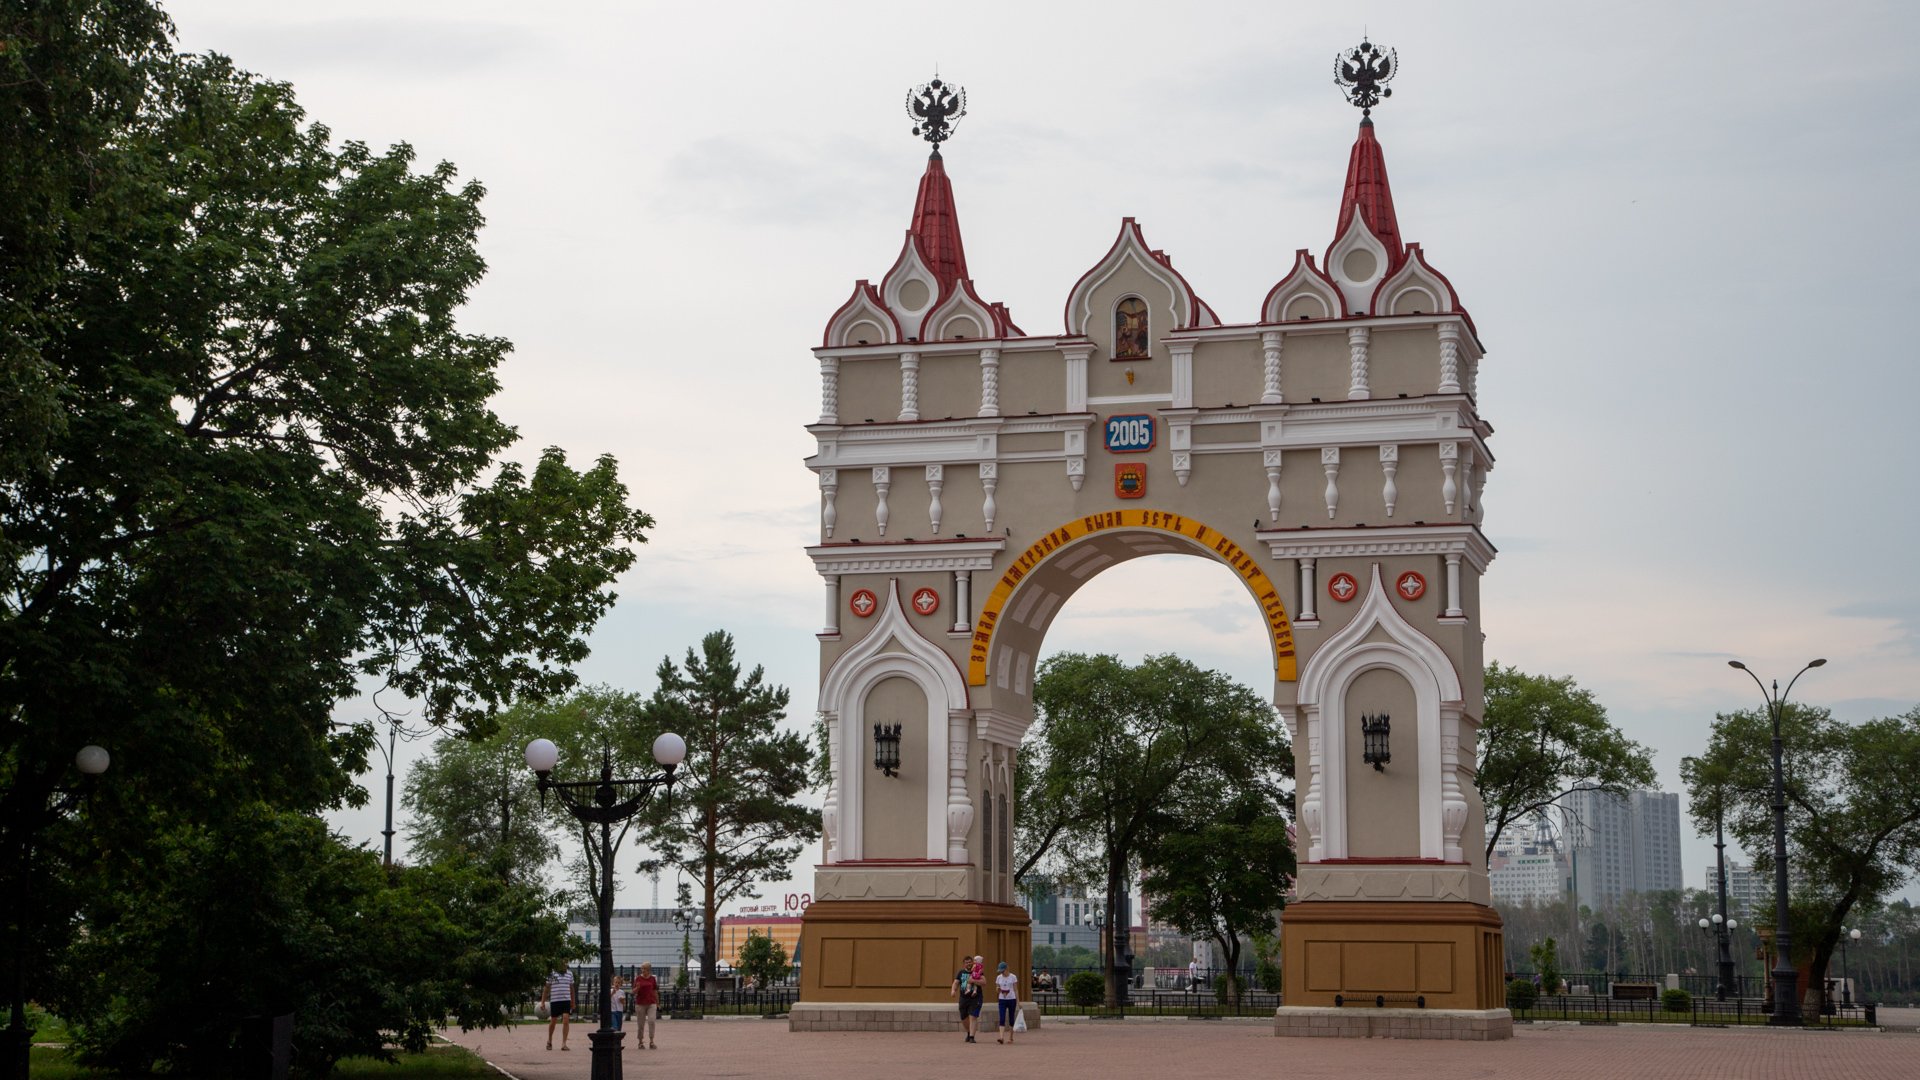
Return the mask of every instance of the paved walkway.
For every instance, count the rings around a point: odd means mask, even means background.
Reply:
[[[627,1077],[749,1077],[767,1080],[947,1080],[959,1072],[1024,1077],[1181,1078],[1185,1080],[1301,1080],[1539,1078],[1566,1080],[1909,1080],[1920,1077],[1920,1035],[1831,1031],[1785,1032],[1628,1025],[1613,1027],[1524,1025],[1512,1041],[1489,1043],[1275,1038],[1267,1021],[1192,1021],[1050,1022],[1012,1046],[996,1045],[989,1034],[967,1046],[957,1033],[789,1033],[784,1021],[711,1018],[661,1022],[658,1051],[636,1051],[629,1031],[624,1070]],[[446,1034],[520,1080],[587,1080],[590,1058],[583,1028],[576,1025],[571,1052],[545,1051],[545,1026]]]

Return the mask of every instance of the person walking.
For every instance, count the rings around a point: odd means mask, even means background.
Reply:
[[[997,1043],[1013,1044],[1014,1038],[1014,1023],[1018,1008],[1017,985],[1017,976],[1010,971],[1008,963],[1000,962],[995,980],[997,991]]]
[[[958,971],[950,988],[950,997],[957,997],[965,1043],[975,1043],[983,999],[983,987],[981,982],[974,977],[972,964],[966,964]]]
[[[624,986],[623,977],[615,974],[610,987],[610,1002],[611,1024],[612,1030],[618,1031],[622,1029],[623,1016],[626,1010],[625,1002],[627,994]]]
[[[561,967],[550,972],[546,985],[547,1000],[549,1008],[549,1025],[547,1035],[547,1050],[553,1050],[553,1033],[556,1022],[561,1025],[563,1051],[571,1049],[567,1044],[570,1034],[570,1021],[574,995],[574,978],[570,972]]]
[[[659,1007],[659,987],[650,962],[642,964],[632,983],[633,1011],[636,1017],[636,1041],[642,1048],[657,1049],[655,1036]]]

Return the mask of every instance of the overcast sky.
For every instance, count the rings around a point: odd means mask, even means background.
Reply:
[[[1595,691],[1627,734],[1651,746],[1669,791],[1717,712],[1761,703],[1730,657],[1783,680],[1816,655],[1830,659],[1794,695],[1857,721],[1920,703],[1920,582],[1912,561],[1920,488],[1911,460],[1920,375],[1914,352],[1917,9],[1905,4],[1366,4],[1237,3],[701,4],[174,0],[182,49],[224,51],[247,69],[292,83],[309,114],[343,139],[414,145],[424,166],[445,159],[489,188],[482,248],[491,268],[464,315],[465,328],[513,340],[496,409],[523,434],[520,458],[559,444],[580,464],[609,451],[658,527],[594,639],[584,678],[646,693],[660,659],[723,627],[794,696],[793,722],[812,715],[821,586],[801,548],[814,537],[818,489],[804,465],[819,393],[812,347],[856,278],[880,279],[896,254],[926,154],[901,106],[909,87],[938,72],[968,89],[969,113],[946,152],[974,281],[1033,334],[1057,334],[1063,297],[1131,214],[1226,322],[1249,322],[1298,247],[1327,248],[1357,116],[1330,82],[1332,58],[1368,32],[1402,59],[1393,98],[1376,111],[1402,230],[1454,284],[1486,343],[1479,404],[1495,430],[1484,530],[1500,550],[1482,589],[1488,656],[1532,672],[1570,675]],[[1049,648],[1182,654],[1263,688],[1272,671],[1259,616],[1230,572],[1203,561],[1161,556],[1105,572],[1063,609]],[[336,818],[351,835],[379,841],[378,786],[369,809]],[[1685,824],[1687,884],[1698,888],[1711,848]],[[647,903],[644,884],[623,889],[622,903]]]

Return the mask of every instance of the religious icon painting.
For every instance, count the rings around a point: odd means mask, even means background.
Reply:
[[[1120,301],[1115,309],[1114,347],[1112,359],[1117,360],[1150,358],[1148,309],[1143,301],[1136,297],[1129,297]]]
[[[872,616],[877,610],[878,605],[877,598],[871,590],[862,588],[852,594],[849,603],[850,610],[856,615],[863,618]]]
[[[911,600],[911,605],[916,612],[924,616],[934,614],[939,606],[939,596],[935,589],[924,587],[914,591]]]
[[[1415,571],[1407,571],[1399,576],[1396,580],[1395,589],[1401,597],[1409,601],[1416,600],[1423,596],[1427,586],[1424,577]]]
[[[1145,463],[1132,462],[1115,465],[1115,496],[1124,499],[1140,499],[1146,494],[1147,472]]]
[[[1342,603],[1351,601],[1357,596],[1358,590],[1357,581],[1352,574],[1343,572],[1334,575],[1329,579],[1327,587],[1328,594],[1335,600]]]

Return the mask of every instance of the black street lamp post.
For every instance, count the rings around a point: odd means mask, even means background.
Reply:
[[[1859,928],[1847,929],[1843,928],[1839,941],[1843,959],[1843,990],[1844,1006],[1851,1007],[1853,1003],[1852,989],[1847,951],[1849,943],[1858,943],[1862,936],[1862,932]]]
[[[1769,1021],[1772,1026],[1798,1026],[1802,1023],[1801,1006],[1797,991],[1797,973],[1791,962],[1791,931],[1789,923],[1789,882],[1785,823],[1786,805],[1783,775],[1781,727],[1785,701],[1797,679],[1807,671],[1825,665],[1826,659],[1811,660],[1790,680],[1786,691],[1781,693],[1777,680],[1772,681],[1772,691],[1740,660],[1729,660],[1729,666],[1746,672],[1760,688],[1771,715],[1772,805],[1774,824],[1774,856],[1776,919],[1773,944],[1775,956],[1773,972],[1774,1007]]]
[[[583,824],[600,826],[598,851],[600,878],[597,900],[600,935],[600,971],[598,993],[598,1029],[589,1033],[592,1080],[623,1080],[621,1049],[624,1032],[611,1028],[611,985],[614,972],[609,928],[613,901],[613,825],[629,820],[646,804],[655,789],[665,787],[669,800],[675,771],[687,754],[683,738],[669,731],[655,739],[651,752],[663,771],[650,777],[614,779],[611,752],[605,752],[599,781],[557,782],[550,778],[559,756],[557,745],[543,738],[529,742],[524,756],[538,778],[543,801],[550,790],[555,793],[572,816]],[[576,797],[575,792],[591,792],[590,800]]]
[[[21,827],[14,894],[8,898],[14,913],[14,966],[10,998],[11,1014],[8,1035],[11,1051],[8,1056],[7,1073],[9,1080],[28,1080],[32,1033],[25,1018],[27,955],[33,904],[31,894],[34,839],[39,830],[75,808],[91,789],[94,780],[108,768],[110,757],[105,748],[88,744],[76,754],[73,764],[81,775],[78,785],[57,785],[50,792],[51,798]]]
[[[1718,970],[1716,998],[1723,1001],[1734,991],[1733,963],[1730,945],[1731,932],[1739,926],[1738,921],[1724,917],[1724,890],[1721,895],[1722,912],[1698,920],[1698,926],[1703,931],[1712,933],[1716,939],[1718,955]]]

